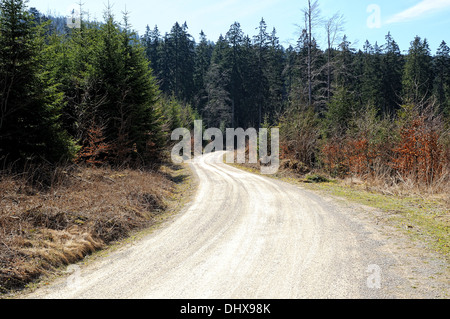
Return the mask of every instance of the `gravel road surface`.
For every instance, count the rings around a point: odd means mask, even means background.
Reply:
[[[375,224],[372,213],[358,206],[347,205],[296,186],[270,178],[249,173],[221,163],[223,152],[206,155],[192,167],[199,184],[195,197],[177,217],[150,235],[82,266],[69,276],[60,278],[53,283],[30,294],[29,298],[52,298],[165,299],[241,299],[354,298],[448,298],[448,283],[432,280],[444,266],[440,261],[424,257],[421,250],[406,239],[393,239],[389,231]]]

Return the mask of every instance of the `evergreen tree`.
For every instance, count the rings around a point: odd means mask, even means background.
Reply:
[[[257,107],[258,116],[257,120],[257,124],[258,128],[263,122],[263,115],[269,109],[268,100],[269,86],[267,72],[268,74],[268,58],[270,41],[270,37],[267,31],[267,25],[263,18],[259,24],[258,33],[254,38],[254,42],[256,57],[256,61],[255,69],[252,71],[256,73],[254,79],[256,81],[255,85],[255,89],[253,93],[255,95],[255,99],[254,103],[256,103]]]
[[[300,102],[304,96],[303,94],[301,78],[300,74],[302,69],[298,67],[298,53],[294,47],[290,46],[286,49],[285,58],[286,62],[283,71],[283,77],[285,85],[286,95],[288,102],[292,103],[293,101]]]
[[[298,88],[295,94],[306,97],[306,101],[309,106],[313,106],[316,113],[321,113],[325,107],[326,99],[327,101],[326,84],[326,74],[325,69],[326,61],[323,53],[320,49],[315,38],[310,35],[307,27],[306,26],[297,42],[297,48],[296,61],[294,64],[294,71],[296,74]],[[317,0],[313,5],[317,7]],[[307,14],[307,23],[309,19],[309,14]],[[305,98],[302,97],[301,100],[305,100]]]
[[[194,95],[194,83],[195,53],[195,47],[194,42],[190,34],[187,32],[188,28],[185,22],[182,26],[178,23],[175,23],[169,34],[167,34],[164,40],[164,46],[162,54],[163,63],[161,76],[163,92],[169,95],[174,94],[179,99],[188,103],[193,101]]]
[[[301,104],[305,104],[310,106],[309,101],[309,94],[308,71],[308,41],[306,29],[301,35],[297,41],[297,45],[290,54],[291,58],[288,64],[288,66],[292,81],[291,85],[290,96],[291,100]]]
[[[364,46],[363,65],[363,69],[361,81],[361,102],[364,104],[371,104],[380,110],[384,107],[383,82],[383,76],[381,66],[382,60],[381,49],[376,42],[373,47],[367,40]]]
[[[207,99],[204,110],[202,114],[204,119],[209,127],[229,127],[232,123],[232,113],[230,95],[227,89],[229,82],[229,71],[225,68],[216,63],[212,63],[209,68],[205,76],[205,91],[207,95]]]
[[[124,58],[124,74],[122,91],[124,91],[122,103],[125,109],[128,109],[129,121],[127,130],[129,130],[128,137],[134,149],[132,150],[140,154],[140,159],[151,161],[157,160],[164,145],[164,137],[162,133],[162,121],[160,110],[156,107],[160,92],[148,61],[145,57],[145,49],[138,40],[136,33],[132,31],[125,15],[124,19],[125,25],[121,33],[125,55]]]
[[[356,82],[356,76],[354,68],[354,62],[355,50],[352,46],[351,42],[349,42],[347,36],[344,35],[343,39],[339,47],[336,57],[335,82],[336,87],[345,87],[350,91],[354,91],[355,86]]]
[[[43,158],[49,161],[54,162],[73,156],[75,151],[74,143],[62,128],[59,119],[61,113],[62,97],[49,73],[45,68],[45,44],[43,40],[43,30],[36,27],[32,16],[27,10],[25,0],[1,0],[0,5],[0,149],[0,157],[6,161],[27,160],[33,158]]]
[[[145,52],[147,57],[150,62],[150,65],[153,70],[153,74],[158,77],[160,73],[160,68],[159,63],[160,59],[159,54],[159,48],[161,44],[161,36],[159,30],[156,25],[152,31],[147,24],[145,35],[142,37],[142,41],[145,48]]]
[[[393,115],[398,110],[401,103],[402,83],[402,79],[404,64],[404,60],[399,47],[389,32],[386,37],[386,43],[384,47],[381,65],[382,72],[384,104],[382,110],[384,114]]]
[[[436,98],[440,112],[450,116],[450,49],[444,40],[439,47],[437,51],[436,55],[434,59],[435,80],[434,89]]]
[[[157,56],[158,58],[157,63],[159,70],[157,76],[159,81],[159,85],[161,90],[164,94],[168,96],[172,95],[173,90],[172,87],[171,75],[172,73],[171,64],[172,56],[173,54],[169,45],[168,46],[169,40],[169,36],[167,32],[162,39],[157,49]]]
[[[258,49],[254,44],[249,36],[244,36],[240,51],[240,64],[239,68],[242,81],[242,85],[240,93],[240,99],[238,112],[239,126],[244,127],[250,127],[259,128],[261,124],[262,116],[266,108],[268,93],[268,85],[264,67],[258,58]]]
[[[210,65],[204,79],[204,88],[207,100],[204,109],[201,114],[206,123],[211,127],[219,127],[218,125],[229,127],[233,127],[233,106],[231,98],[231,73],[232,67],[229,60],[230,46],[224,35],[220,35],[214,46],[212,53]],[[223,118],[219,118],[220,113]]]
[[[227,67],[227,57],[229,50],[229,44],[227,40],[222,36],[224,35],[220,35],[214,46],[214,50],[213,50],[211,59],[211,63],[219,64],[222,66]]]
[[[407,103],[421,104],[425,102],[431,97],[433,84],[432,59],[428,43],[426,39],[422,41],[420,37],[416,36],[410,47],[406,60],[403,77],[403,98]]]
[[[357,109],[357,104],[355,98],[354,93],[350,91],[345,87],[338,87],[335,94],[328,105],[328,110],[327,110],[325,118],[323,122],[325,137],[335,137],[333,136],[341,137],[345,136],[345,135],[350,128],[352,120],[355,116]]]
[[[96,58],[96,82],[100,85],[101,95],[106,97],[105,101],[98,106],[98,113],[99,121],[106,124],[105,132],[108,142],[118,144],[120,130],[129,115],[124,112],[128,111],[123,107],[122,101],[126,100],[127,93],[124,89],[123,81],[126,70],[124,60],[126,53],[123,46],[122,36],[118,24],[114,19],[109,9],[105,14],[105,21],[100,30],[100,42]]]
[[[159,91],[145,55],[145,50],[135,34],[130,29],[126,15],[123,29],[118,25],[109,11],[106,14],[106,20],[101,29],[101,40],[97,58],[98,82],[101,88],[102,95],[106,97],[105,101],[98,106],[98,120],[102,123],[106,123],[105,134],[106,140],[111,146],[111,159],[113,163],[122,164],[126,161],[140,160],[155,161],[160,155],[160,149],[164,144],[162,133],[161,115],[156,107]]]
[[[312,60],[311,69],[311,78],[312,100],[314,109],[317,114],[321,114],[325,111],[326,107],[327,100],[326,85],[327,80],[326,67],[326,59],[316,40],[317,39],[313,39],[311,50],[311,56]]]
[[[240,117],[242,112],[241,107],[241,101],[243,97],[242,82],[242,75],[241,71],[242,65],[242,46],[244,39],[244,35],[239,23],[235,21],[231,26],[226,35],[226,39],[230,47],[226,56],[227,62],[231,70],[230,75],[230,88],[232,108],[232,127],[239,127],[241,123]]]
[[[285,53],[281,45],[275,28],[274,28],[270,37],[270,43],[268,55],[267,70],[267,77],[269,88],[268,108],[265,113],[269,116],[269,120],[272,124],[276,121],[276,117],[283,111],[284,100],[286,97],[286,92],[283,74],[285,66]]]
[[[98,95],[98,90],[96,68],[96,60],[99,40],[100,42],[99,28],[98,24],[85,21],[82,18],[80,28],[73,28],[66,34],[53,33],[46,38],[52,55],[47,61],[53,77],[58,83],[60,89],[64,95],[64,104],[61,117],[65,129],[77,140],[83,140],[92,124],[92,119],[96,117],[97,107],[106,97]]]
[[[195,63],[194,80],[194,84],[195,100],[196,110],[201,113],[204,108],[205,104],[207,100],[207,94],[205,90],[205,81],[206,75],[210,66],[214,47],[207,39],[203,31],[201,31],[200,36],[200,43],[196,46],[195,53]]]

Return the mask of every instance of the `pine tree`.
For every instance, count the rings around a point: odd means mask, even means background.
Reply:
[[[341,137],[345,136],[349,128],[356,113],[357,109],[357,105],[354,94],[345,87],[338,87],[335,94],[328,105],[328,108],[323,124],[325,132],[325,137],[335,137],[333,136]]]
[[[194,79],[195,57],[195,44],[191,35],[187,32],[188,28],[186,22],[182,25],[175,23],[170,33],[165,35],[163,46],[160,53],[162,61],[161,72],[162,91],[168,95],[174,94],[178,99],[187,103],[192,103],[194,96]]]
[[[106,138],[105,142],[111,145],[112,160],[114,164],[132,163],[142,159],[148,163],[157,160],[164,145],[161,123],[162,117],[156,105],[159,96],[159,92],[143,47],[136,34],[132,32],[126,15],[124,19],[124,24],[122,28],[116,23],[109,10],[105,15],[106,20],[101,29],[101,40],[96,59],[97,78],[101,94],[106,97],[105,101],[98,106],[98,121],[105,124],[104,134]]]
[[[355,50],[352,46],[351,42],[349,42],[347,37],[348,36],[344,35],[343,39],[339,46],[339,49],[336,56],[335,82],[337,87],[345,87],[350,91],[354,91],[356,79],[356,73],[354,69],[354,62]]]
[[[172,70],[171,66],[172,54],[173,54],[172,50],[168,44],[169,42],[169,36],[167,32],[162,39],[157,49],[157,54],[158,58],[157,63],[159,70],[157,75],[159,82],[159,86],[162,92],[167,96],[171,96],[173,91],[171,77],[172,79]]]
[[[268,82],[267,82],[265,66],[258,58],[258,48],[254,44],[248,35],[244,37],[240,50],[240,65],[239,67],[242,84],[240,94],[240,99],[238,112],[239,126],[244,127],[260,127],[263,114],[267,108]]]
[[[422,104],[430,98],[432,93],[433,78],[432,63],[432,59],[429,46],[426,39],[422,41],[420,37],[416,36],[410,47],[406,60],[403,76],[403,98],[408,103],[412,103],[417,105]]]
[[[434,71],[436,75],[434,85],[434,90],[440,112],[450,116],[450,49],[444,40],[439,47],[435,56],[434,61]]]
[[[210,66],[205,77],[205,91],[207,95],[207,101],[204,110],[202,114],[204,119],[209,127],[227,127],[232,124],[232,114],[230,94],[227,89],[230,80],[229,77],[229,70],[213,62]]]
[[[269,119],[270,123],[274,123],[277,115],[281,114],[284,108],[283,101],[285,99],[286,95],[285,85],[283,77],[283,73],[286,61],[284,51],[281,45],[275,28],[274,28],[270,37],[270,43],[268,55],[267,76],[269,87],[268,109],[266,111],[266,115],[269,115]]]
[[[300,74],[301,68],[298,67],[298,53],[294,47],[290,46],[286,49],[285,56],[285,66],[283,70],[283,77],[285,84],[286,95],[289,102],[295,101],[301,103],[306,102],[301,100],[304,96],[302,90],[302,85],[301,78]]]
[[[1,0],[0,5],[0,149],[0,157],[8,161],[25,160],[40,158],[53,162],[72,157],[75,151],[74,143],[62,128],[59,119],[62,103],[62,96],[49,73],[45,68],[45,54],[41,54],[46,48],[43,38],[43,30],[35,26],[32,15],[26,10],[26,0]]]
[[[97,79],[96,58],[100,40],[99,24],[81,20],[80,28],[69,29],[68,34],[62,34],[54,33],[47,36],[47,41],[49,45],[49,51],[51,55],[47,60],[48,67],[53,77],[59,83],[59,89],[64,93],[64,104],[61,119],[66,130],[77,140],[83,141],[87,137],[87,133],[92,125],[92,119],[97,116],[97,107],[105,101],[105,96],[98,93],[99,88]]]
[[[195,102],[196,110],[201,113],[206,103],[207,99],[207,94],[205,90],[205,78],[211,63],[214,46],[207,40],[206,36],[202,30],[200,36],[200,43],[196,46],[195,51],[195,61],[194,82]]]
[[[150,62],[151,67],[155,76],[158,77],[160,73],[160,68],[159,63],[160,59],[159,54],[159,48],[161,44],[161,36],[159,30],[156,25],[152,31],[147,24],[145,35],[142,37],[142,41],[145,48],[145,52],[147,57]]]
[[[120,130],[126,126],[125,122],[128,122],[129,114],[123,102],[126,101],[128,93],[125,89],[124,84],[126,69],[124,56],[128,53],[123,46],[123,41],[119,26],[112,15],[109,9],[105,14],[105,22],[101,27],[100,42],[96,57],[96,80],[98,84],[99,82],[101,95],[105,96],[106,100],[98,108],[98,121],[105,124],[105,128],[104,133],[107,139],[107,142],[112,143],[116,146],[116,150],[124,148],[124,145],[117,145],[120,139],[122,143],[128,140],[123,137],[124,132]],[[131,149],[132,145],[128,144],[128,148]]]
[[[288,95],[291,103],[309,105],[309,90],[307,68],[308,51],[307,38],[307,34],[305,30],[299,38],[297,42],[297,46],[294,48],[287,49],[287,64],[285,69],[285,73],[288,78]]]
[[[242,75],[241,71],[242,63],[242,47],[244,39],[244,35],[239,23],[235,21],[231,26],[226,35],[226,39],[230,47],[225,56],[226,62],[231,70],[230,75],[230,88],[232,108],[232,127],[242,126],[240,118],[242,112],[241,105],[241,101],[243,97],[242,80]]]
[[[126,133],[133,147],[133,151],[138,153],[141,159],[152,161],[159,159],[159,153],[164,145],[164,137],[162,133],[162,119],[160,111],[156,107],[160,92],[158,88],[149,63],[145,56],[145,49],[139,41],[136,33],[132,31],[125,14],[124,21],[125,24],[121,33],[122,37],[124,52],[124,76],[122,89],[124,98],[121,103],[127,111],[129,117],[127,125],[129,126]]]
[[[255,101],[258,113],[257,124],[258,129],[263,122],[263,117],[266,111],[268,111],[269,106],[267,102],[269,97],[268,95],[269,91],[268,75],[268,71],[267,67],[270,41],[270,37],[267,31],[267,24],[263,18],[260,22],[258,29],[258,34],[254,38],[254,42],[256,57],[256,66],[255,70],[252,70],[256,73],[255,80],[255,90],[253,93],[255,96]]]
[[[383,75],[382,74],[383,84],[383,93],[384,97],[383,114],[388,115],[393,115],[399,108],[401,104],[402,83],[402,79],[404,64],[404,59],[398,45],[389,32],[386,36],[386,42],[383,48],[383,53],[381,66]]]
[[[224,127],[232,127],[234,115],[233,110],[233,106],[231,98],[231,76],[232,66],[229,59],[230,57],[230,45],[226,38],[222,35],[220,35],[213,48],[210,65],[204,79],[204,88],[206,96],[206,101],[205,106],[201,113],[202,118],[203,118],[208,126],[213,127],[218,127],[221,125]],[[222,118],[218,118],[220,113],[224,117]]]
[[[361,98],[363,104],[370,104],[380,110],[384,106],[383,83],[383,77],[381,65],[381,60],[382,58],[381,53],[381,49],[376,42],[373,47],[367,40],[364,46],[364,55],[361,89],[362,87]]]
[[[222,66],[226,66],[227,62],[226,60],[229,49],[229,44],[225,37],[222,35],[220,35],[214,46],[214,50],[213,50],[211,59],[211,63],[219,64]]]

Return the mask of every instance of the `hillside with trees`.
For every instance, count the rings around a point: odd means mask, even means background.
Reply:
[[[20,167],[25,162],[39,163],[43,162],[56,163],[73,160],[78,162],[101,163],[116,165],[150,165],[161,160],[171,122],[188,126],[191,119],[181,117],[196,116],[193,111],[163,96],[145,53],[145,48],[134,31],[130,28],[126,13],[121,23],[117,22],[108,8],[102,23],[92,22],[82,20],[80,29],[57,26],[65,19],[53,19],[40,14],[36,9],[28,10],[25,6],[25,1],[2,1],[0,23],[1,63],[0,67],[2,92],[1,97],[0,136],[1,142],[0,159],[6,165],[13,163]]]
[[[168,34],[161,35],[157,26],[147,29],[141,40],[163,93],[192,106],[208,126],[225,127],[247,127],[277,126],[281,128],[283,157],[304,172],[319,169],[335,177],[356,176],[364,178],[380,178],[390,183],[408,179],[425,186],[448,184],[449,167],[450,65],[449,46],[443,40],[436,53],[431,52],[428,41],[418,35],[412,40],[407,54],[403,54],[393,36],[388,32],[383,43],[371,43],[367,40],[362,49],[356,49],[344,33],[344,17],[338,14],[328,19],[320,16],[319,1],[310,2],[304,10],[305,22],[296,45],[285,48],[281,45],[275,28],[269,31],[266,21],[262,19],[254,36],[245,35],[237,21],[215,42],[209,41],[202,30],[198,44],[189,33],[187,24],[176,23]],[[315,36],[325,30],[327,47],[320,48]]]
[[[389,32],[384,43],[371,43],[367,40],[362,49],[356,49],[344,34],[344,17],[336,15],[327,19],[320,16],[319,2],[310,2],[304,10],[304,26],[296,45],[283,48],[274,27],[271,31],[263,18],[253,36],[245,35],[237,21],[213,43],[202,30],[197,43],[189,32],[187,23],[175,23],[170,31],[162,36],[157,26],[140,36],[132,28],[127,13],[119,23],[107,8],[103,22],[89,22],[82,17],[81,28],[63,27],[64,19],[44,16],[35,9],[27,10],[23,1],[2,1],[1,29],[2,83],[0,129],[2,161],[13,162],[40,158],[52,162],[68,159],[83,162],[118,164],[130,163],[151,164],[161,160],[163,151],[168,144],[168,132],[177,127],[192,127],[193,118],[202,118],[206,127],[247,127],[278,126],[282,129],[282,151],[285,158],[299,161],[298,165],[306,169],[322,168],[334,176],[349,175],[403,177],[412,174],[429,184],[443,177],[448,164],[448,122],[450,111],[450,49],[444,40],[435,54],[431,52],[427,40],[418,36],[412,40],[407,55],[403,53]],[[327,48],[320,48],[315,36],[325,29]]]

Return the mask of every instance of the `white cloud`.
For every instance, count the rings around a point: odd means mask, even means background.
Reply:
[[[423,0],[416,5],[401,12],[396,14],[386,21],[386,24],[390,24],[395,23],[411,21],[417,18],[422,17],[427,14],[438,12],[443,9],[450,8],[450,0]]]

